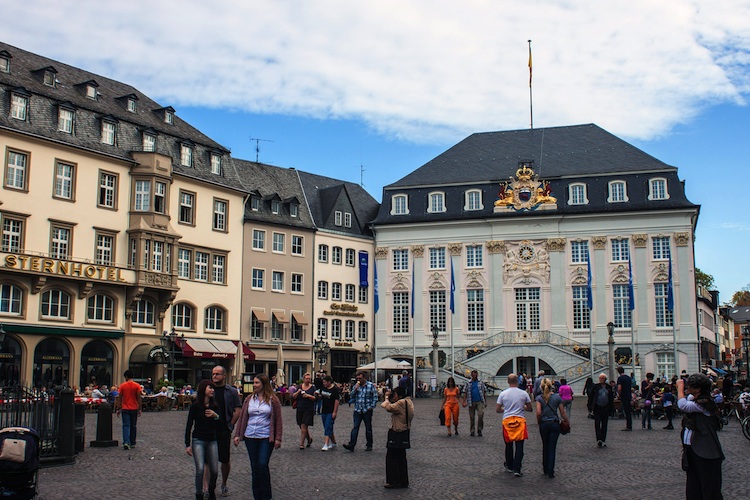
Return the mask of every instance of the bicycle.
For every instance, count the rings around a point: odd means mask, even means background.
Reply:
[[[748,416],[743,419],[741,423],[742,427],[743,435],[744,435],[746,439],[750,440],[750,416]]]

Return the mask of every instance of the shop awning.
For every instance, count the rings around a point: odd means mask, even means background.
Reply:
[[[247,361],[254,361],[256,357],[255,353],[247,346],[243,343],[242,346],[243,355],[243,359]]]
[[[138,345],[131,353],[130,358],[130,364],[152,364],[168,362],[169,354],[162,346],[156,346],[149,344]]]
[[[268,315],[263,311],[256,310],[252,310],[252,314],[255,316],[257,321],[260,322],[268,322],[269,320]]]
[[[297,324],[302,325],[308,325],[309,323],[308,321],[302,313],[294,312],[293,311],[292,316]]]
[[[182,356],[187,357],[205,358],[232,359],[236,357],[237,347],[234,342],[226,340],[190,339],[185,339],[182,345]]]
[[[105,338],[118,339],[124,337],[124,331],[119,329],[114,329],[110,330],[93,328],[77,328],[20,324],[16,324],[3,322],[3,327],[6,332],[10,333],[67,336],[98,338]]]
[[[289,321],[286,316],[284,312],[276,311],[274,311],[273,314],[276,319],[279,323],[288,323]]]

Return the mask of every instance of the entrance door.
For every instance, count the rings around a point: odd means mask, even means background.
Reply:
[[[535,357],[517,357],[516,360],[516,373],[525,374],[533,379],[536,375],[535,364]]]

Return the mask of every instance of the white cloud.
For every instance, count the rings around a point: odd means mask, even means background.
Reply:
[[[624,137],[646,139],[665,134],[676,124],[687,121],[706,106],[722,102],[743,104],[750,87],[747,69],[750,59],[750,1],[730,0],[719,2],[667,0],[636,0],[628,2],[576,1],[402,1],[354,2],[347,0],[306,2],[266,1],[207,2],[199,1],[164,2],[136,0],[106,3],[75,0],[44,0],[5,5],[3,36],[6,42],[131,84],[168,106],[197,105],[269,113],[363,119],[377,132],[417,142],[439,141],[477,131],[528,127],[528,97],[527,38],[533,40],[535,126],[549,126],[593,122]]]

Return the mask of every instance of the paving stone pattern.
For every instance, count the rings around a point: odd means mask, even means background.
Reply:
[[[654,421],[654,431],[640,430],[640,420],[634,421],[634,432],[621,432],[624,420],[610,420],[608,448],[596,448],[592,420],[587,419],[583,398],[574,400],[572,433],[559,439],[555,479],[542,476],[541,443],[535,418],[528,414],[530,438],[525,445],[524,478],[502,472],[501,415],[494,412],[494,402],[486,409],[484,437],[469,437],[468,412],[461,408],[459,436],[447,437],[437,418],[441,402],[437,400],[415,400],[415,417],[412,430],[412,449],[407,452],[411,488],[404,490],[383,489],[384,477],[385,438],[391,417],[378,406],[373,419],[375,447],[371,452],[364,452],[364,425],[354,453],[345,450],[340,446],[348,441],[352,422],[352,408],[342,405],[335,427],[339,448],[333,451],[322,452],[322,424],[317,416],[313,429],[314,445],[303,451],[298,450],[299,434],[292,407],[283,407],[284,443],[271,457],[273,493],[275,499],[340,499],[411,498],[458,499],[489,498],[537,499],[609,499],[658,498],[662,500],[684,498],[685,475],[681,470],[679,432],[663,430],[664,421]],[[39,478],[41,499],[193,499],[193,461],[184,452],[184,429],[187,413],[183,411],[145,413],[139,420],[137,448],[128,451],[118,448],[90,448],[87,443],[96,437],[96,414],[87,415],[86,428],[87,447],[78,457],[75,465],[43,469]],[[726,457],[723,467],[724,499],[750,499],[750,484],[745,473],[750,465],[750,441],[744,438],[737,422],[733,422],[719,434]],[[232,470],[229,481],[230,499],[252,499],[249,461],[243,446],[232,449]],[[121,441],[121,420],[114,418],[114,437]]]

